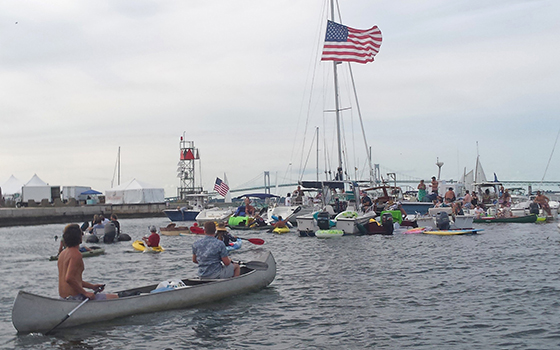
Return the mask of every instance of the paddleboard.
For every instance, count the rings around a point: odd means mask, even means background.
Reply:
[[[471,234],[475,234],[481,231],[483,231],[483,229],[467,229],[463,230],[443,230],[427,231],[423,231],[424,234],[439,235],[456,235]]]
[[[329,230],[319,230],[315,232],[315,236],[318,238],[331,238],[342,237],[344,233],[344,231],[342,230],[331,229]]]

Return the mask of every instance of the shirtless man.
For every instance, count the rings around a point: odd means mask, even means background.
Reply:
[[[534,200],[535,203],[539,204],[544,211],[550,216],[552,216],[551,210],[549,204],[548,205],[549,199],[549,198],[541,193],[540,191],[537,191],[537,194]]]
[[[59,282],[59,296],[64,299],[77,300],[84,300],[88,298],[91,300],[100,300],[118,298],[117,294],[97,294],[84,290],[87,288],[96,291],[100,291],[104,288],[104,284],[93,284],[82,280],[82,274],[84,270],[82,255],[79,249],[79,246],[82,240],[82,232],[80,227],[76,224],[68,224],[63,231],[63,237],[66,247],[60,254],[58,260]]]
[[[451,203],[455,201],[456,199],[456,197],[452,187],[451,186],[445,194],[444,198],[446,203]]]
[[[431,180],[431,184],[430,184],[432,191],[432,193],[438,194],[438,188],[439,184],[434,175]]]

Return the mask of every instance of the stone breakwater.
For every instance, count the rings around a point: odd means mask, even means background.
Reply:
[[[91,221],[94,215],[98,214],[102,214],[108,217],[114,213],[120,218],[132,218],[153,217],[166,216],[163,212],[166,207],[165,203],[150,203],[146,204],[124,204],[120,205],[104,204],[76,206],[46,207],[3,208],[0,208],[0,227],[34,225],[60,223],[80,223],[86,221]]]

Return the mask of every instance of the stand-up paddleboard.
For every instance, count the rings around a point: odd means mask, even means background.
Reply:
[[[331,229],[329,230],[319,230],[315,232],[315,236],[318,238],[329,238],[342,237],[344,233],[344,231],[342,230]]]
[[[483,229],[464,229],[462,230],[441,230],[423,231],[424,234],[439,235],[456,235],[471,234],[475,234],[481,231],[483,231]]]

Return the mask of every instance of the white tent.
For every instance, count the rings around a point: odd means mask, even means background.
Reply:
[[[24,185],[24,183],[16,178],[15,177],[14,175],[10,175],[12,176],[4,183],[0,186],[2,190],[2,194],[5,196],[13,196],[16,194],[21,195],[22,189]]]
[[[139,181],[134,179],[129,182],[105,191],[105,202],[108,204],[123,204],[146,203],[163,203],[165,197],[163,188],[158,188],[148,184]]]
[[[47,183],[41,180],[35,173],[32,178],[22,187],[22,199],[24,203],[32,199],[39,202],[43,199],[48,199],[50,202],[52,194],[51,191],[51,187]]]

